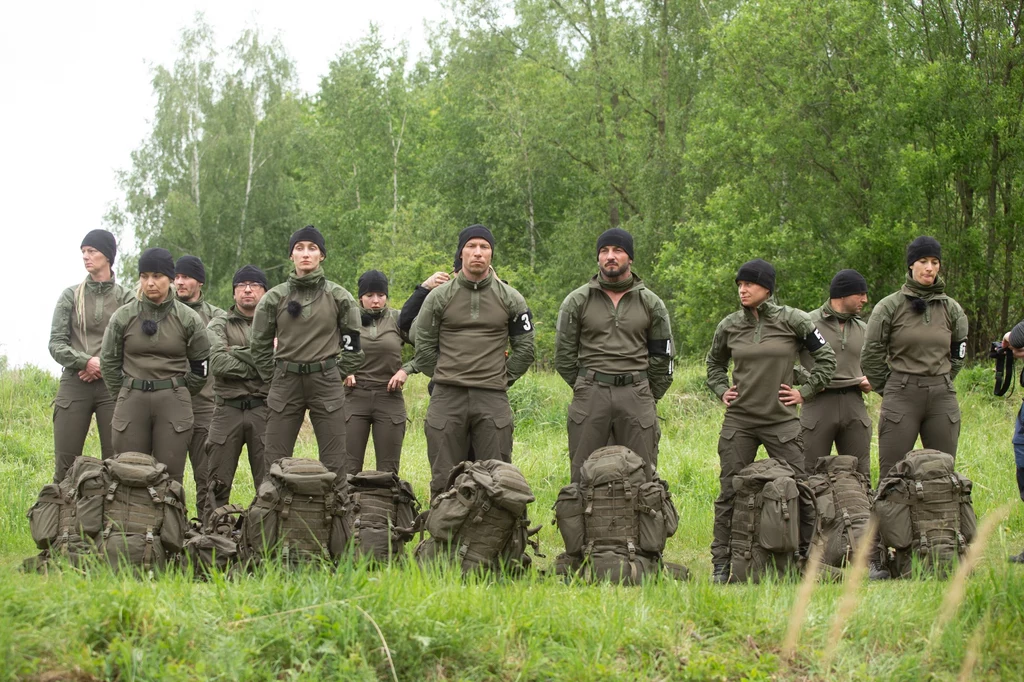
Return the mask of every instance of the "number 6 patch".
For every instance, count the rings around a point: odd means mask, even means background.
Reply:
[[[519,313],[512,318],[509,323],[509,336],[521,335],[533,331],[532,314],[528,308],[525,312]]]
[[[967,344],[966,341],[958,342],[955,339],[951,344],[951,358],[955,359],[962,360],[966,357]]]

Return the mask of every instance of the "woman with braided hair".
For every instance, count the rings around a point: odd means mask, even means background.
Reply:
[[[170,476],[178,483],[182,483],[187,451],[193,428],[192,396],[198,394],[207,381],[210,344],[204,324],[199,314],[177,299],[171,289],[175,263],[166,249],[152,248],[143,252],[139,260],[139,292],[135,298],[117,310],[111,318],[102,342],[101,363],[103,379],[111,395],[117,395],[112,421],[114,452],[140,452],[150,454],[159,462],[166,465]]]
[[[114,409],[114,400],[101,379],[99,355],[104,333],[113,313],[132,298],[132,293],[116,283],[112,269],[116,255],[116,243],[113,233],[97,228],[87,234],[81,244],[83,263],[88,274],[82,282],[63,291],[54,311],[48,348],[52,358],[63,367],[57,396],[54,401],[54,424],[55,482],[59,482],[76,457],[82,454],[85,441],[95,414],[103,459],[114,454],[110,427]]]
[[[960,305],[945,293],[945,282],[941,276],[941,245],[930,236],[919,236],[906,249],[907,278],[900,290],[881,300],[871,313],[861,360],[862,369],[874,390],[883,396],[879,424],[879,479],[886,477],[892,467],[914,448],[919,435],[925,447],[956,455],[960,425],[960,412],[953,381],[965,361],[968,320]]]

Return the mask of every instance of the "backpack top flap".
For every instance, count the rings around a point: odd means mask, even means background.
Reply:
[[[768,482],[783,478],[793,479],[795,474],[792,468],[786,463],[780,460],[772,458],[758,460],[743,468],[733,479],[734,490],[738,493],[742,491],[755,492],[761,489]]]
[[[66,473],[65,478],[60,484],[62,491],[72,491],[77,488],[78,480],[84,473],[92,471],[97,471],[103,468],[104,464],[101,459],[87,456],[78,456],[74,460],[71,466]]]
[[[931,449],[922,449],[909,452],[906,456],[893,467],[889,476],[919,480],[928,480],[940,478],[947,478],[954,474],[954,459],[952,455]]]
[[[844,472],[857,472],[858,462],[857,457],[849,455],[837,455],[820,457],[816,460],[814,472],[817,474],[824,474]]]
[[[357,489],[362,488],[371,488],[376,489],[383,488],[398,491],[401,482],[397,475],[391,472],[386,472],[367,470],[358,473],[354,475],[348,475],[347,480],[349,486]]]
[[[329,472],[323,464],[317,460],[301,458],[282,458],[272,464],[269,474],[271,478],[281,482],[283,487],[295,494],[306,495],[325,495],[331,492],[337,477],[333,472]]]
[[[120,484],[135,487],[150,487],[168,477],[166,465],[159,463],[150,455],[138,452],[126,452],[115,455],[105,463],[112,479]]]
[[[582,465],[580,474],[582,483],[585,487],[601,485],[613,481],[626,479],[633,483],[640,484],[648,482],[643,461],[636,453],[623,446],[605,446],[594,451]]]
[[[532,491],[519,469],[513,465],[499,460],[486,460],[474,463],[466,472],[488,495],[494,503],[517,516],[525,512],[527,505],[535,500]]]

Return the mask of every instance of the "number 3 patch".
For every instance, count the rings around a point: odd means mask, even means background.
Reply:
[[[532,318],[532,313],[528,309],[524,312],[518,314],[511,319],[509,323],[509,335],[514,336],[524,334],[533,331]]]

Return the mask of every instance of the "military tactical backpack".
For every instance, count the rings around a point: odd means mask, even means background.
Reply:
[[[565,556],[560,558],[569,571],[580,571],[589,579],[637,585],[646,575],[657,573],[662,569],[661,558],[667,539],[675,533],[678,525],[678,516],[665,483],[659,479],[648,480],[643,460],[628,448],[621,446],[607,446],[594,451],[581,467],[580,482],[561,488],[554,506],[555,520],[566,547]]]
[[[260,485],[255,499],[249,508],[241,528],[240,547],[244,559],[254,564],[273,558],[280,558],[285,565],[294,565],[318,559],[333,560],[343,552],[349,535],[344,516],[346,496],[344,483],[336,487],[336,475],[328,470],[317,459],[283,458],[273,463],[268,474]]]
[[[839,455],[822,457],[817,460],[814,474],[805,482],[815,499],[815,523],[811,541],[811,547],[821,546],[822,550],[821,560],[823,568],[833,574],[850,561],[856,548],[862,539],[870,517],[869,479],[857,471],[858,462],[857,457]]]
[[[246,515],[246,509],[240,505],[229,504],[216,508],[209,516],[208,524],[199,532],[190,532],[184,546],[185,560],[196,578],[205,579],[215,570],[224,573],[235,567],[241,559],[238,544],[241,538],[241,531]]]
[[[162,569],[169,561],[176,559],[184,544],[187,525],[185,493],[181,485],[170,478],[165,465],[157,462],[151,455],[135,452],[124,452],[102,462],[102,466],[86,466],[77,476],[75,483],[75,524],[81,536],[91,541],[98,556],[103,557],[114,568],[140,568],[147,571]]]
[[[76,458],[59,485],[53,483],[43,486],[35,503],[29,510],[27,515],[33,540],[41,551],[39,555],[31,557],[24,562],[24,570],[44,570],[52,559],[62,556],[75,565],[83,557],[89,554],[91,547],[89,541],[80,534],[76,519],[76,481],[86,471],[103,469],[103,462],[97,458],[82,456]]]
[[[959,557],[964,555],[976,532],[976,519],[971,500],[972,482],[954,471],[954,457],[936,450],[923,449],[910,452],[892,468],[888,477],[881,481],[871,510],[878,517],[880,538],[887,549],[883,560],[892,577],[909,577],[912,573],[912,564],[917,559],[924,571],[945,577]]]
[[[392,558],[404,557],[405,543],[412,538],[414,521],[419,512],[419,504],[409,483],[390,472],[364,471],[348,477],[348,503],[346,511],[351,528],[350,547],[356,557],[367,557],[375,561],[385,562]]]
[[[804,546],[802,527],[809,529],[813,522],[814,500],[809,489],[795,480],[795,473],[786,462],[771,458],[756,461],[742,469],[732,480],[735,493],[731,523],[731,582],[758,582],[769,572],[784,572],[798,567],[797,552]]]
[[[529,486],[519,469],[513,465],[499,460],[486,460],[474,462],[463,462],[454,467],[449,477],[447,490],[435,498],[426,514],[424,524],[431,537],[420,542],[415,551],[417,561],[424,563],[443,557],[459,565],[464,573],[487,570],[517,575],[530,566],[532,560],[524,553],[528,544],[537,550],[537,545],[528,538],[540,529],[530,530],[526,506],[535,499]]]

